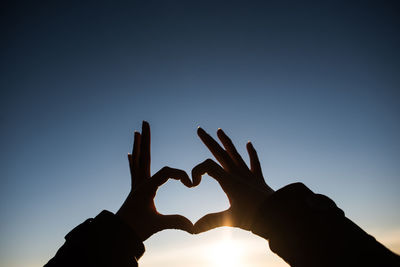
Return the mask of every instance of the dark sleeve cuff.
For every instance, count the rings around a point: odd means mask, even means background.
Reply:
[[[46,266],[52,267],[69,266],[137,266],[137,261],[143,254],[145,249],[143,244],[133,230],[119,218],[111,212],[104,210],[93,219],[89,219],[76,227],[65,236],[66,241],[64,245],[60,248],[54,258],[50,260]]]
[[[65,236],[66,242],[71,241],[85,239],[84,245],[87,242],[94,248],[100,251],[117,251],[120,256],[130,257],[138,259],[143,255],[145,249],[143,244],[131,228],[118,217],[112,213],[106,210],[104,210],[93,219],[89,219],[75,228]]]
[[[298,223],[300,218],[306,218],[312,216],[316,216],[320,214],[328,214],[341,217],[344,217],[344,212],[336,206],[336,204],[329,198],[323,195],[315,194],[302,183],[293,183],[280,189],[266,199],[260,206],[253,221],[252,232],[264,238],[268,239],[278,231],[279,229],[283,231],[287,227],[293,228]]]
[[[385,247],[344,216],[344,212],[328,197],[314,193],[304,185],[300,183],[295,183],[287,186],[277,191],[265,200],[254,219],[251,231],[264,238],[269,240],[269,245],[272,251],[276,253],[292,266],[300,267],[327,266],[400,266],[400,258]]]

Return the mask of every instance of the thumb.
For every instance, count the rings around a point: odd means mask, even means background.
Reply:
[[[194,225],[194,233],[197,234],[219,227],[224,226],[232,226],[233,224],[232,220],[230,214],[231,216],[230,210],[226,210],[221,212],[208,214],[199,219]]]
[[[161,230],[168,229],[179,229],[187,232],[193,234],[193,224],[190,220],[183,216],[179,215],[162,215],[161,218]]]

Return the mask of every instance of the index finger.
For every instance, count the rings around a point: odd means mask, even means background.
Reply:
[[[224,192],[227,193],[229,189],[229,187],[230,181],[229,176],[224,169],[211,159],[206,159],[205,161],[199,164],[192,169],[192,174],[193,186],[196,186],[200,184],[202,175],[206,173],[210,176],[214,178],[220,185]]]
[[[143,121],[142,126],[142,131],[140,143],[140,166],[144,172],[144,176],[145,175],[150,178],[150,163],[151,159],[150,154],[150,144],[151,140],[150,133],[150,127],[148,122],[147,121]]]
[[[155,187],[157,188],[166,182],[170,178],[177,180],[180,180],[184,185],[188,187],[192,187],[192,183],[186,172],[182,170],[168,167],[164,167],[151,177],[151,184]]]
[[[204,143],[214,156],[221,165],[228,170],[233,170],[234,168],[234,163],[227,152],[207,133],[200,127],[199,126],[197,131],[198,135],[202,141]]]
[[[217,131],[217,134],[221,142],[225,148],[227,152],[233,160],[238,166],[243,171],[247,171],[249,170],[248,167],[236,149],[231,139],[227,136],[223,130],[219,128]]]

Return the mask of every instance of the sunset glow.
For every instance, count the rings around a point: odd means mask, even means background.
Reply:
[[[228,135],[246,164],[251,166],[246,144],[250,140],[257,152],[265,181],[271,189],[278,190],[290,184],[301,182],[314,192],[330,197],[349,219],[390,249],[400,255],[400,30],[399,1],[143,1],[2,1],[1,10],[2,31],[0,66],[0,133],[0,267],[43,267],[65,242],[65,236],[78,225],[105,210],[116,213],[131,191],[132,182],[127,154],[132,152],[134,132],[140,131],[143,119],[151,124],[151,175],[167,166],[185,171],[190,179],[193,168],[207,159],[217,160],[197,135],[198,125],[218,140],[217,129],[221,128]],[[172,228],[154,234],[144,241],[145,253],[138,261],[139,267],[288,267],[287,263],[270,249],[267,240],[249,231],[234,227],[219,227],[195,234]],[[199,185],[189,188],[173,178],[158,188],[154,204],[160,214],[184,216],[194,224],[205,215],[230,209],[230,202],[218,180],[204,174]],[[254,209],[259,204],[243,198],[242,207]],[[147,218],[138,216],[138,225],[150,226]],[[138,235],[147,229],[133,229]],[[260,214],[268,211],[258,208]]]
[[[243,244],[236,242],[233,239],[227,238],[211,245],[208,252],[210,264],[209,266],[216,267],[237,267],[245,265],[242,260],[244,251]]]

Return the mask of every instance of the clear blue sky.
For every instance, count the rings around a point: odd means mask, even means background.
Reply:
[[[328,1],[324,4],[301,1],[134,1],[46,1],[39,3],[16,1],[1,3],[0,118],[1,135],[0,144],[0,266],[40,266],[53,256],[68,231],[88,217],[93,217],[103,209],[117,211],[129,191],[130,182],[126,154],[131,150],[133,130],[139,130],[143,118],[151,123],[153,172],[166,165],[190,171],[192,167],[211,155],[196,136],[196,129],[199,124],[213,134],[219,126],[229,134],[246,160],[245,143],[250,139],[258,150],[267,182],[275,189],[300,180],[315,191],[329,196],[358,224],[400,254],[400,119],[399,93],[400,77],[400,35],[399,6],[389,1]],[[154,236],[145,242],[147,251],[140,266],[212,266],[202,249],[227,238],[248,248],[241,260],[244,266],[286,266],[268,250],[267,242],[241,230],[218,229],[194,238],[183,232],[169,230]],[[216,182],[206,177],[198,188],[189,190],[175,182],[168,182],[158,193],[156,203],[162,213],[182,213],[194,221],[208,212],[227,208],[228,202]],[[173,253],[186,250],[183,257]]]

